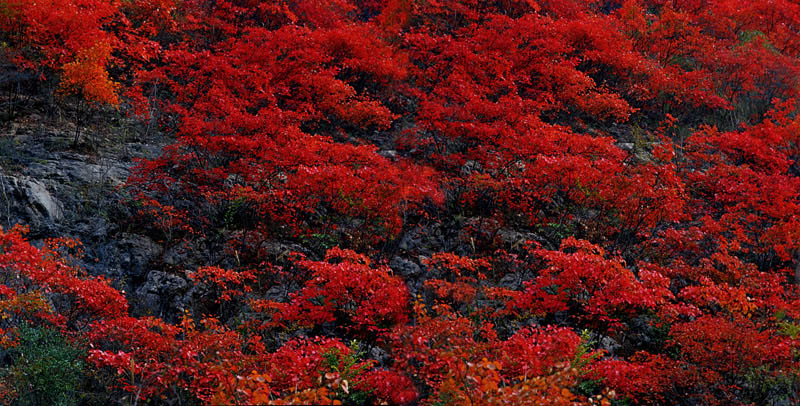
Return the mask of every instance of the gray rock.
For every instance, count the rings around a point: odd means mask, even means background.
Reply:
[[[390,361],[391,359],[390,355],[385,351],[379,347],[372,347],[369,351],[369,357],[377,361],[379,365],[384,365]]]
[[[541,242],[542,238],[534,233],[517,231],[509,228],[503,228],[497,231],[497,235],[503,243],[505,245],[513,249],[521,247],[529,241],[534,241]]]
[[[147,275],[147,280],[135,292],[134,298],[137,305],[136,309],[139,314],[154,315],[171,319],[176,319],[186,308],[186,302],[185,298],[189,285],[186,280],[179,276],[161,271],[150,271]]]
[[[14,131],[13,128],[11,134],[16,134],[13,139],[15,143],[21,144],[22,143],[30,142],[32,138],[30,134],[20,130]]]
[[[421,279],[406,279],[406,285],[408,290],[411,297],[415,297],[424,291],[424,281]]]
[[[35,217],[45,217],[49,220],[56,221],[63,219],[64,215],[62,203],[51,195],[46,186],[39,180],[23,176],[18,177],[12,176],[0,175],[0,198],[6,206],[7,211],[10,212],[12,208],[25,213],[30,217],[26,220],[34,220]]]
[[[515,290],[522,290],[524,280],[521,274],[514,272],[504,275],[499,281],[498,285],[503,288]]]
[[[51,219],[57,221],[63,219],[64,215],[63,213],[62,204],[50,194],[45,186],[39,181],[34,179],[25,181],[28,200],[35,206]]]
[[[265,298],[272,301],[283,302],[287,301],[289,297],[289,290],[287,286],[282,284],[276,284],[268,289],[265,295]]]
[[[163,253],[163,248],[154,242],[150,238],[141,235],[124,233],[116,246],[119,257],[119,266],[122,274],[129,278],[138,279],[144,276],[145,271],[152,261],[158,258]]]
[[[413,277],[421,274],[422,270],[420,266],[414,262],[404,258],[396,256],[389,262],[389,267],[393,270],[395,274],[400,275],[406,277]]]
[[[163,259],[165,264],[175,267],[187,267],[190,258],[189,247],[187,243],[181,243],[177,245],[170,248],[164,253],[164,257]]]
[[[617,145],[619,148],[629,152],[634,150],[635,146],[634,143],[622,142],[624,143],[618,143]]]
[[[378,154],[386,158],[393,159],[397,157],[397,151],[395,150],[382,150],[378,152]]]
[[[422,239],[417,233],[408,233],[402,236],[398,245],[398,248],[405,251],[410,251],[414,250],[418,248],[422,245]]]
[[[480,163],[476,161],[469,160],[461,167],[460,171],[462,175],[468,175],[474,172],[479,172],[483,169]]]
[[[275,259],[279,260],[287,258],[292,252],[299,252],[307,255],[311,253],[305,248],[297,244],[274,241],[268,241],[263,243],[263,249],[271,259],[275,260]]]
[[[603,336],[599,341],[599,347],[607,351],[613,355],[621,346],[616,340],[612,338],[607,336]]]
[[[646,151],[637,151],[634,155],[638,160],[642,162],[647,163],[653,162],[653,156],[650,152]]]
[[[77,182],[93,184],[99,184],[103,185],[108,184],[114,186],[122,184],[128,178],[128,168],[120,163],[108,160],[104,160],[100,165],[96,164],[81,162],[79,161],[71,165],[67,165],[64,169],[68,174],[71,179]]]

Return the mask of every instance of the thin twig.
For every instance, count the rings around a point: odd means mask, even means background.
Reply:
[[[5,179],[5,175],[0,175],[0,186],[2,186],[2,193],[4,200],[6,204],[6,214],[7,222],[8,226],[11,226],[10,205],[10,200],[8,197]],[[0,173],[4,172],[1,165],[0,167]]]

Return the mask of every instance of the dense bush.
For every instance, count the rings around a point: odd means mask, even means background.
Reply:
[[[196,300],[171,320],[132,316],[126,299],[106,279],[87,276],[62,257],[76,242],[57,239],[38,249],[26,242],[21,228],[0,233],[0,307],[4,364],[3,395],[19,404],[72,401],[84,370],[93,378],[93,396],[119,402],[218,403],[641,405],[736,405],[799,402],[800,238],[800,33],[800,5],[794,1],[532,0],[198,1],[17,1],[0,2],[3,49],[19,68],[57,84],[58,94],[118,107],[174,139],[158,158],[139,162],[124,188],[128,229],[192,252],[191,262],[164,266],[165,271],[186,271]]]
[[[9,364],[3,367],[0,373],[5,386],[3,395],[7,396],[6,401],[13,400],[16,405],[41,405],[46,404],[63,406],[79,404],[81,384],[85,378],[85,351],[70,343],[56,331],[46,327],[34,327],[24,324],[18,327],[16,334],[17,345],[5,351],[4,357]]]

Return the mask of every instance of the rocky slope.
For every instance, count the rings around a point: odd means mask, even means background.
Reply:
[[[137,313],[158,315],[183,309],[183,297],[188,285],[183,278],[158,269],[165,256],[175,255],[147,236],[130,229],[122,220],[129,215],[121,202],[125,197],[122,187],[137,159],[155,157],[167,141],[156,137],[141,138],[131,134],[130,124],[122,122],[119,126],[98,126],[81,129],[80,142],[74,145],[75,123],[31,114],[5,123],[0,131],[0,224],[5,230],[19,224],[29,227],[28,237],[38,245],[48,238],[70,237],[81,241],[84,254],[78,265],[92,274],[106,276],[127,293]]]

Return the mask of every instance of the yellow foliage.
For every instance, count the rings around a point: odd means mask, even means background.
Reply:
[[[90,102],[103,103],[115,106],[119,105],[118,89],[119,85],[110,79],[106,68],[111,56],[112,48],[107,42],[97,42],[94,46],[80,51],[76,56],[75,60],[66,64],[62,68],[62,76],[58,92],[64,95],[73,94],[80,94]]]

